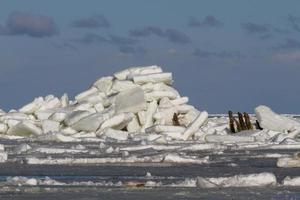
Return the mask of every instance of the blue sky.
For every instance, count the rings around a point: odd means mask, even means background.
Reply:
[[[24,1],[10,0],[0,2],[0,108],[7,110],[17,108],[30,101],[37,96],[44,96],[51,93],[59,96],[66,92],[72,96],[87,88],[97,78],[131,66],[156,64],[162,66],[164,70],[174,72],[175,86],[182,94],[190,97],[190,102],[201,110],[206,110],[210,113],[223,113],[229,110],[253,112],[254,107],[260,104],[265,104],[282,113],[300,113],[300,89],[299,85],[300,69],[300,1],[294,0],[283,1],[279,0],[252,1],[234,0],[223,1],[211,0],[166,0],[162,1],[130,0],[124,1],[78,0],[50,1],[30,0]]]

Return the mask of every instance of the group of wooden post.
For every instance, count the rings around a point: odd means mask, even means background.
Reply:
[[[254,128],[250,120],[249,114],[245,112],[243,114],[239,112],[237,114],[237,119],[233,116],[233,112],[231,111],[228,112],[229,119],[229,123],[230,131],[233,133],[242,132],[240,131],[249,130],[253,130]],[[173,125],[176,126],[180,126],[178,115],[177,113],[174,113],[173,118]],[[258,121],[256,120],[255,126],[257,130],[258,129],[262,130]]]
[[[243,114],[239,112],[237,113],[238,115],[238,119],[236,119],[233,115],[232,111],[230,111],[228,112],[229,118],[229,126],[232,133],[235,133],[246,130],[253,130],[253,126],[250,120],[248,113],[244,112]]]

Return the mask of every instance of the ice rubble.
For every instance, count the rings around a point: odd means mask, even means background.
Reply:
[[[171,73],[166,73],[158,66],[148,66],[130,68],[116,73],[112,76],[103,77],[95,81],[90,88],[75,96],[75,101],[70,101],[66,93],[60,98],[51,95],[37,98],[32,102],[24,106],[18,110],[12,110],[7,113],[0,111],[0,133],[8,135],[14,135],[26,137],[30,137],[51,138],[60,141],[78,141],[76,136],[81,135],[88,134],[92,137],[107,138],[118,140],[126,140],[140,134],[155,134],[167,139],[185,140],[192,139],[195,134],[203,124],[207,121],[208,115],[206,111],[201,112],[194,107],[187,104],[189,98],[180,96],[178,92],[171,86],[173,81]],[[173,115],[176,114],[180,124],[174,125]],[[152,136],[151,139],[158,137]]]
[[[300,123],[287,117],[276,114],[269,108],[265,106],[260,106],[255,109],[257,118],[264,130],[243,131],[235,134],[230,133],[228,126],[228,117],[208,119],[207,111],[201,111],[188,104],[188,97],[181,97],[178,91],[172,87],[173,78],[171,73],[165,73],[158,65],[142,67],[133,67],[99,79],[94,82],[91,87],[75,96],[75,100],[70,101],[66,93],[60,98],[51,95],[37,98],[32,102],[17,110],[6,112],[0,110],[0,129],[1,137],[9,138],[24,137],[33,137],[45,140],[54,140],[64,142],[115,140],[120,141],[135,140],[145,140],[150,142],[167,143],[173,140],[179,141],[194,140],[204,143],[237,143],[241,144],[248,143],[263,143],[267,142],[284,143],[295,138],[300,132]]]

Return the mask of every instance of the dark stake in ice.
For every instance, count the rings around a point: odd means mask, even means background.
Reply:
[[[235,124],[236,122],[237,132],[243,131],[242,130],[241,126],[238,120],[234,118],[233,117]]]
[[[260,130],[264,130],[263,129],[260,125],[257,119],[256,121],[256,128]]]
[[[253,130],[253,127],[251,123],[250,118],[248,114],[249,113],[244,112],[243,114],[244,114],[245,121],[247,129],[249,130]]]
[[[240,125],[242,130],[247,130],[244,120],[243,116],[239,111],[238,113],[238,117]]]
[[[235,133],[234,118],[232,112],[233,111],[229,111],[228,113],[229,117],[229,123],[230,129],[232,133]]]
[[[176,126],[180,126],[180,125],[177,113],[174,113],[173,118],[173,125]]]

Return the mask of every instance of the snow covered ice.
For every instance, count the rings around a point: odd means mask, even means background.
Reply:
[[[290,116],[284,116],[276,113],[266,106],[258,106],[255,110],[256,115],[251,115],[251,122],[254,128],[256,118],[263,130],[256,128],[235,133],[230,132],[227,116],[213,117],[206,111],[188,104],[189,98],[181,95],[176,89],[172,87],[173,79],[172,73],[164,72],[161,67],[155,66],[133,67],[96,80],[88,89],[78,94],[71,100],[66,93],[61,98],[51,95],[36,98],[30,103],[17,110],[11,110],[7,112],[0,110],[0,138],[7,140],[18,141],[18,145],[11,149],[0,144],[0,162],[17,161],[24,162],[28,164],[45,164],[49,165],[70,164],[136,163],[191,164],[201,165],[217,162],[209,156],[194,155],[189,152],[210,152],[220,154],[227,150],[280,149],[300,149],[300,141],[298,137],[300,130],[300,122]],[[275,185],[276,181],[272,174],[262,173],[246,176],[236,176],[229,178],[219,177],[208,179],[199,177],[197,181],[198,187],[233,186],[258,186]],[[278,157],[277,167],[300,167],[299,159],[281,154],[265,154],[264,157]],[[64,145],[50,145],[38,146],[30,142],[57,142]],[[27,184],[36,184],[32,179]],[[91,144],[97,143],[97,148]],[[88,155],[82,158],[78,155]],[[54,155],[59,157],[50,157]]]
[[[50,139],[65,142],[83,141],[88,139],[96,141],[102,140],[115,140],[119,141],[142,140],[150,142],[167,143],[171,141],[195,141],[203,143],[232,143],[236,144],[251,143],[279,143],[291,139],[297,142],[297,136],[300,132],[300,122],[289,117],[277,114],[266,106],[258,106],[255,110],[257,119],[265,130],[253,130],[232,134],[228,128],[228,118],[224,117],[216,118],[209,118],[208,112],[196,108],[188,103],[189,98],[181,95],[172,85],[173,81],[172,73],[164,72],[161,67],[155,65],[143,67],[133,67],[96,80],[91,87],[75,96],[75,100],[69,100],[67,93],[59,98],[52,95],[36,98],[30,103],[17,110],[12,110],[7,113],[1,110],[0,115],[0,133],[7,138],[17,136],[28,138]]]

